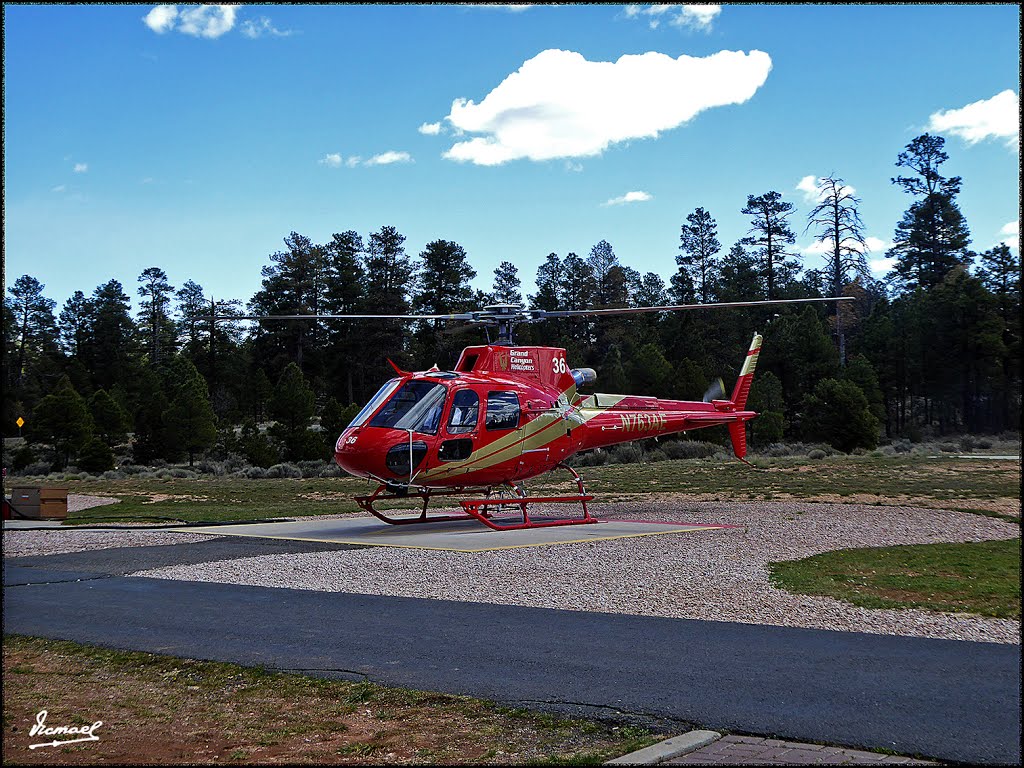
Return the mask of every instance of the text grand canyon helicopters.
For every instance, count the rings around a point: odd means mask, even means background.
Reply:
[[[514,325],[547,319],[731,307],[747,307],[842,300],[846,297],[563,311],[526,310],[517,305],[491,305],[479,311],[442,315],[279,315],[210,318],[216,320],[382,319],[467,321],[473,325],[499,329],[496,343],[465,347],[453,371],[404,372],[394,366],[398,376],[387,382],[347,426],[336,442],[334,461],[348,473],[379,482],[376,492],[355,500],[365,510],[391,525],[474,519],[495,530],[505,530],[596,523],[587,508],[588,496],[579,474],[564,462],[574,454],[596,448],[725,424],[736,456],[743,461],[746,451],[745,423],[758,415],[745,407],[763,337],[755,334],[730,398],[720,387],[707,393],[703,401],[681,401],[620,394],[578,394],[577,388],[597,381],[593,369],[570,367],[564,348],[516,346],[511,336]],[[521,482],[558,468],[566,469],[574,478],[578,494],[527,498]],[[375,508],[375,503],[413,496],[423,500],[419,516],[393,517]],[[580,504],[582,516],[530,518],[528,504]],[[458,501],[464,513],[427,516],[430,499],[454,495],[476,497]],[[489,509],[518,509],[515,518],[495,517]]]

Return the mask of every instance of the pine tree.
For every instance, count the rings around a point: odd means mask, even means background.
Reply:
[[[910,291],[917,287],[928,288],[936,286],[952,268],[967,261],[967,248],[970,238],[966,222],[955,200],[961,186],[961,177],[943,177],[939,167],[948,160],[943,137],[926,134],[916,137],[898,156],[897,167],[909,167],[917,175],[895,177],[891,181],[909,194],[921,198],[912,204],[896,227],[892,247],[886,254],[897,259],[893,272],[893,280],[902,291]]]
[[[1021,262],[1008,245],[1003,243],[978,255],[979,266],[976,274],[986,289],[995,296],[1002,327],[1001,332],[1003,351],[1001,358],[1002,380],[997,387],[1001,413],[1000,428],[1007,429],[1020,422],[1021,362]]]
[[[529,299],[531,308],[552,311],[564,309],[564,295],[565,272],[562,262],[556,253],[552,252],[538,268],[535,282],[537,287],[537,293],[530,296]]]
[[[139,325],[144,335],[150,364],[157,364],[165,357],[174,354],[175,329],[169,311],[174,288],[169,283],[166,273],[158,267],[148,267],[138,278],[139,285],[138,294],[142,300],[140,304]]]
[[[412,307],[415,312],[425,314],[449,314],[467,311],[472,308],[473,292],[470,282],[476,275],[476,271],[470,266],[466,252],[457,242],[437,240],[428,244],[419,255],[420,263],[416,281],[417,289],[413,296]],[[429,320],[420,322],[415,332],[414,359],[422,360],[426,365],[433,363],[446,368],[455,362],[457,341],[443,333],[445,329],[442,320]]]
[[[616,300],[615,276],[614,269],[619,266],[619,262],[612,246],[606,240],[602,240],[592,247],[586,261],[590,268],[594,279],[594,296],[593,300],[596,307],[606,307]]]
[[[53,445],[56,453],[59,467],[66,466],[71,459],[88,441],[92,437],[93,425],[85,401],[73,387],[68,377],[63,376],[51,392],[42,398],[33,409],[32,418],[29,422],[31,438],[35,440],[45,440]]]
[[[63,350],[70,357],[77,358],[88,342],[91,332],[94,310],[92,304],[80,290],[76,290],[66,301],[59,314],[59,321],[60,337]]]
[[[326,285],[323,302],[324,312],[330,314],[358,314],[364,298],[365,271],[362,262],[364,247],[363,239],[357,232],[350,230],[333,234],[330,242],[323,246],[326,274]],[[355,383],[363,368],[363,356],[360,351],[366,326],[359,321],[334,320],[326,325],[325,376],[330,383],[329,390],[339,397],[344,396],[350,401],[355,400]]]
[[[210,316],[211,308],[202,286],[191,280],[187,280],[175,295],[177,302],[177,341],[194,362],[201,359],[205,341],[208,336],[208,323],[199,318]]]
[[[92,417],[96,434],[103,440],[108,447],[124,442],[128,426],[128,419],[127,415],[118,403],[104,389],[98,389],[90,398],[88,404],[90,413]]]
[[[760,271],[765,280],[765,295],[768,300],[779,298],[793,279],[799,267],[798,260],[787,258],[792,255],[785,248],[795,243],[795,236],[787,221],[794,211],[794,205],[782,200],[782,195],[775,190],[759,196],[750,195],[741,213],[752,216],[751,228],[741,243],[757,249],[753,252],[760,265]]]
[[[194,465],[195,454],[206,450],[213,446],[217,438],[216,416],[211,405],[206,381],[188,358],[180,357],[175,360],[170,405],[162,414],[167,444],[187,453],[190,467]]]
[[[697,291],[697,296],[701,303],[708,303],[714,300],[718,279],[719,267],[715,259],[716,254],[721,250],[721,244],[717,237],[717,223],[707,211],[700,207],[686,217],[689,224],[682,224],[680,238],[680,253],[675,257],[679,270],[686,272]]]
[[[801,406],[803,435],[805,439],[825,442],[842,451],[849,452],[856,448],[874,448],[877,444],[880,425],[878,420],[872,413],[868,402],[863,393],[855,384],[849,381],[827,378],[817,383],[813,391],[803,398]]]
[[[93,324],[91,337],[87,348],[82,356],[84,365],[92,373],[94,386],[110,391],[115,385],[127,383],[134,368],[136,326],[130,317],[130,301],[119,281],[113,279],[96,288],[91,299]]]
[[[494,271],[494,282],[491,296],[495,304],[510,304],[522,306],[523,302],[521,287],[521,281],[518,275],[518,268],[510,262],[503,260]]]
[[[45,285],[29,275],[20,276],[8,290],[12,298],[11,308],[15,316],[15,324],[9,330],[17,341],[17,358],[14,370],[14,380],[20,384],[26,376],[26,366],[35,352],[55,345],[56,337],[56,325],[53,313],[56,303],[42,294]]]
[[[250,302],[251,315],[284,315],[319,314],[325,288],[324,251],[307,237],[292,231],[283,241],[287,249],[270,255],[271,264],[262,268],[262,289],[258,291]],[[291,320],[259,324],[255,343],[259,357],[273,369],[292,361],[305,370],[315,371],[319,363],[319,345],[321,331],[317,324],[306,320]]]
[[[298,366],[292,362],[285,369],[275,387],[270,406],[270,413],[277,421],[271,431],[284,445],[286,460],[294,461],[304,458],[309,451],[310,439],[308,428],[315,408],[315,396]]]

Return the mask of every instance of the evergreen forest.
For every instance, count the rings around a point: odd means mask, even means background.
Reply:
[[[1005,244],[974,251],[968,223],[957,202],[962,178],[946,175],[944,139],[924,133],[898,153],[892,183],[906,193],[908,208],[893,228],[894,267],[884,282],[874,279],[868,267],[860,200],[838,174],[823,178],[817,204],[802,212],[773,189],[736,200],[750,227],[732,244],[723,243],[713,211],[700,207],[680,217],[677,270],[667,277],[620,262],[610,239],[565,254],[549,253],[535,272],[536,293],[524,296],[518,265],[503,261],[494,272],[490,293],[470,287],[477,275],[469,255],[455,240],[435,239],[417,251],[394,226],[372,232],[340,231],[321,244],[293,231],[262,268],[262,287],[254,296],[214,302],[198,281],[173,286],[160,266],[142,268],[135,286],[112,279],[90,291],[78,290],[59,307],[36,277],[21,275],[7,289],[3,305],[3,435],[26,438],[4,457],[8,469],[44,472],[74,466],[93,473],[114,469],[116,463],[195,462],[235,455],[256,466],[330,458],[334,440],[358,409],[394,372],[388,360],[407,370],[453,367],[463,346],[487,342],[483,330],[432,321],[209,321],[210,314],[228,318],[270,314],[442,314],[510,302],[548,311],[844,296],[854,301],[762,308],[700,310],[539,322],[517,328],[517,343],[565,347],[571,365],[597,369],[596,391],[698,400],[719,376],[730,390],[754,331],[766,337],[749,405],[761,414],[750,426],[754,446],[790,441],[825,442],[838,451],[870,450],[881,442],[956,434],[992,434],[1019,429],[1021,413],[1021,268],[1019,256]],[[815,236],[826,263],[821,269],[806,269],[794,244],[799,230]],[[693,433],[698,439],[724,441],[723,434]],[[131,311],[130,291],[138,295],[138,312]]]

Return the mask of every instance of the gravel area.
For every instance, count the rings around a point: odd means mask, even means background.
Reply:
[[[567,609],[1020,644],[1020,622],[912,609],[887,610],[859,608],[830,598],[796,595],[771,587],[767,564],[844,548],[924,543],[976,541],[1020,537],[1020,526],[1001,520],[957,512],[903,507],[766,502],[744,503],[703,503],[665,498],[661,500],[592,505],[596,517],[735,525],[739,528],[473,553],[378,547],[355,550],[264,556],[142,571],[137,576],[313,590],[445,599]]]
[[[68,512],[71,513],[77,512],[94,507],[120,503],[120,499],[111,497],[107,497],[79,494],[69,494],[67,501]]]
[[[132,530],[128,531],[98,530],[79,530],[63,528],[45,530],[27,530],[7,529],[3,531],[3,557],[54,555],[113,548],[169,545],[200,542],[223,537],[198,534],[163,531]]]
[[[70,527],[47,530],[30,530],[4,529],[2,541],[4,557],[53,555],[112,548],[169,545],[205,541],[215,537],[208,535],[159,531],[134,530],[130,531],[98,530],[79,530]],[[68,494],[68,512],[75,512],[94,507],[112,504],[121,502],[118,498],[78,494]]]

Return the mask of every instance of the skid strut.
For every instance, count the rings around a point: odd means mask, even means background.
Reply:
[[[460,489],[441,491],[424,490],[403,496],[382,493],[387,487],[381,484],[371,496],[356,497],[355,501],[364,510],[386,523],[393,525],[419,524],[473,519],[494,530],[513,530],[597,523],[597,519],[590,515],[587,505],[594,497],[586,493],[582,479],[570,466],[558,464],[573,475],[579,491],[578,495],[527,498],[521,488],[508,484],[515,495],[511,497],[491,497],[492,488]],[[411,497],[418,497],[422,502],[420,514],[415,517],[393,517],[374,508],[375,502]],[[579,517],[548,518],[536,520],[529,516],[528,506],[535,503],[554,504],[580,504],[583,514]],[[486,497],[458,501],[464,514],[427,515],[430,499],[437,497],[476,495],[485,493]],[[519,507],[522,521],[507,523],[493,517],[490,507]]]

